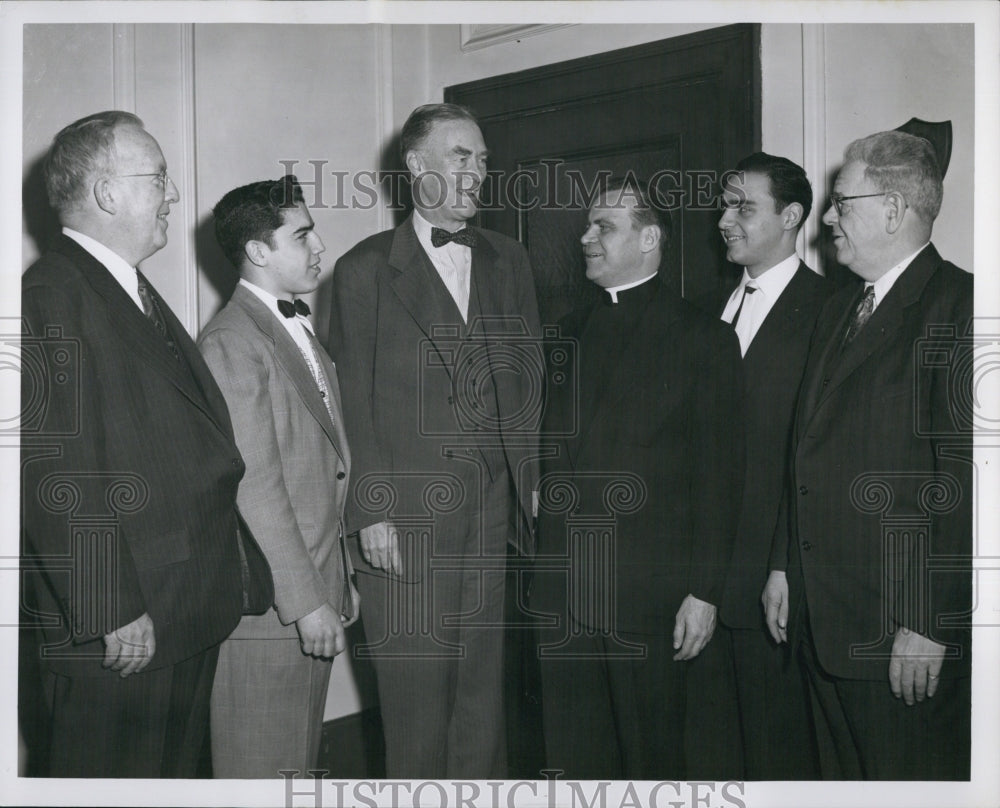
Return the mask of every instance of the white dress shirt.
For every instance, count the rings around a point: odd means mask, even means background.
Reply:
[[[721,319],[731,324],[742,300],[744,304],[735,328],[740,342],[741,354],[745,355],[757,332],[798,269],[799,259],[797,255],[793,254],[756,277],[751,279],[745,267],[740,282],[730,297],[723,312]],[[747,294],[744,301],[744,289],[749,284],[756,288],[755,292]]]
[[[241,278],[239,282],[262,301],[272,312],[296,343],[306,358],[315,378],[316,370],[312,368],[314,352],[312,343],[304,329],[308,329],[309,335],[315,333],[311,324],[307,317],[297,314],[287,319],[278,308],[278,298],[261,288]]]
[[[450,242],[440,247],[434,247],[431,240],[432,225],[418,213],[415,209],[413,215],[413,224],[418,240],[450,293],[463,319],[467,323],[470,292],[471,268],[471,248],[454,242]]]
[[[64,226],[61,232],[76,242],[106,268],[143,313],[145,312],[138,290],[138,277],[136,268],[130,265],[119,255],[103,244],[84,234]]]

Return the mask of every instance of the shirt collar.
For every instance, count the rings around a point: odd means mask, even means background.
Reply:
[[[794,253],[788,257],[764,272],[756,278],[751,278],[745,267],[740,285],[740,290],[751,282],[769,299],[778,299],[798,269],[799,263],[798,256]]]
[[[313,328],[307,317],[297,314],[292,318],[287,318],[282,314],[278,308],[278,298],[265,290],[241,277],[238,283],[245,287],[260,299],[278,319],[283,324],[288,320],[296,320],[302,322],[311,332]]]
[[[144,309],[138,293],[138,278],[136,268],[132,266],[123,258],[105,245],[89,236],[64,226],[61,232],[73,240],[106,268],[140,309]]]
[[[423,246],[430,249],[445,249],[453,245],[465,249],[469,248],[453,242],[443,245],[440,248],[434,247],[431,241],[431,233],[434,226],[429,222],[415,209],[413,211],[413,225],[417,236]],[[463,223],[455,232],[465,229],[466,225]]]
[[[875,297],[873,306],[877,306],[881,302],[901,275],[918,254],[928,246],[930,242],[927,242],[916,251],[904,259],[872,283],[865,285],[874,287],[874,293]]]
[[[618,303],[617,293],[633,288],[645,283],[656,276],[656,271],[646,277],[636,281],[612,287],[606,287],[605,290],[610,296],[613,303]]]

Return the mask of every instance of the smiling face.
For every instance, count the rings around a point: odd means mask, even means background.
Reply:
[[[414,201],[422,216],[432,224],[453,231],[476,214],[478,206],[478,191],[485,175],[488,153],[479,127],[472,121],[459,119],[435,122],[429,133],[417,147],[409,152],[406,158],[407,166],[415,178]]]
[[[293,208],[284,209],[283,224],[273,231],[269,242],[252,242],[247,246],[257,245],[260,251],[252,274],[246,278],[278,298],[285,299],[314,291],[319,284],[320,266],[319,256],[326,248],[314,228],[314,222],[304,203],[299,201]]]
[[[797,213],[801,214],[801,205],[797,211],[790,204],[780,212],[776,212],[776,203],[771,193],[770,178],[763,173],[742,172],[727,181],[723,195],[725,209],[718,226],[727,248],[727,260],[745,267],[750,277],[757,277],[793,253],[798,219]]]
[[[179,200],[177,188],[166,174],[166,161],[155,139],[142,129],[135,126],[122,126],[115,131],[115,176],[110,178],[116,202],[115,231],[122,255],[129,263],[137,264],[167,244],[167,219],[171,204]],[[156,176],[127,176],[123,175],[160,175]]]
[[[586,265],[586,278],[604,288],[609,288],[640,280],[656,271],[659,258],[658,253],[653,254],[659,240],[656,228],[649,226],[637,228],[632,217],[632,210],[635,205],[635,195],[621,190],[609,192],[598,197],[588,214],[588,226],[581,239]]]
[[[880,194],[872,181],[864,176],[866,165],[859,161],[852,161],[845,164],[839,173],[833,188],[833,195],[843,197],[875,194],[864,198],[852,199],[842,203],[842,213],[838,213],[835,205],[831,204],[823,216],[822,221],[831,228],[838,263],[850,269],[865,280],[874,281],[893,264],[885,264],[887,241],[884,213],[885,209],[885,196]]]

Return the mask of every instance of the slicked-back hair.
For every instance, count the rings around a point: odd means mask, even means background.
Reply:
[[[295,175],[285,175],[279,179],[260,181],[236,188],[226,193],[213,209],[215,234],[218,242],[225,255],[237,270],[241,269],[245,255],[244,248],[249,241],[263,241],[273,248],[273,232],[284,224],[284,211],[305,200],[302,191]]]
[[[467,108],[460,105],[448,103],[424,104],[414,109],[409,116],[403,126],[400,137],[400,156],[405,166],[408,152],[419,148],[436,123],[459,120],[468,121],[478,126],[478,122],[473,113]]]
[[[630,173],[613,177],[600,187],[600,193],[608,195],[621,191],[635,200],[635,205],[629,210],[633,226],[638,230],[650,225],[659,227],[661,235],[660,242],[661,257],[665,254],[672,235],[672,218],[668,207],[657,204],[651,195],[649,183],[645,180]]]
[[[56,134],[45,160],[43,169],[47,196],[51,207],[60,214],[70,211],[85,199],[90,191],[97,176],[114,174],[116,164],[115,133],[117,128],[128,126],[143,128],[143,121],[132,113],[116,110],[109,110],[90,115],[73,122]]]
[[[736,166],[736,171],[759,174],[768,177],[771,196],[775,202],[775,213],[781,213],[789,204],[797,203],[802,206],[803,212],[798,226],[801,227],[811,212],[813,199],[812,189],[804,169],[787,158],[768,154],[763,152],[756,152],[740,160]]]
[[[894,191],[901,193],[910,207],[929,225],[935,220],[940,210],[943,194],[942,179],[936,155],[930,142],[924,138],[897,131],[887,131],[874,134],[854,141],[845,149],[845,162],[859,161],[865,164],[865,175],[879,191],[887,192]]]

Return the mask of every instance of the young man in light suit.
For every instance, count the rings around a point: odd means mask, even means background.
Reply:
[[[313,335],[308,306],[295,297],[316,290],[320,273],[319,256],[324,249],[294,176],[259,182],[229,191],[214,209],[216,238],[241,276],[230,302],[210,321],[199,338],[199,346],[231,409],[236,441],[248,463],[237,501],[271,566],[275,587],[274,607],[261,616],[245,618],[222,647],[212,695],[211,727],[213,768],[215,777],[279,777],[279,770],[305,771],[316,767],[325,701],[333,657],[345,649],[344,627],[357,618],[359,599],[350,579],[352,568],[345,550],[342,518],[350,472],[350,455],[344,429],[336,369]]]

